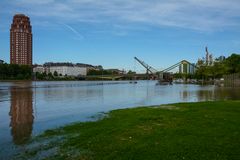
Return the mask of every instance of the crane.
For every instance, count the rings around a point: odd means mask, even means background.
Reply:
[[[170,83],[172,82],[172,78],[168,72],[173,69],[177,67],[182,64],[187,64],[193,66],[194,68],[198,68],[196,66],[186,60],[183,60],[163,70],[159,71],[158,71],[149,65],[147,64],[143,61],[142,61],[136,57],[133,58],[138,61],[141,65],[147,69],[147,75],[148,73],[149,72],[157,77],[160,83],[166,83],[164,82]]]
[[[150,71],[151,74],[156,74],[158,71],[154,68],[147,64],[143,61],[139,59],[136,57],[133,58],[138,61],[145,69],[146,67],[147,73],[147,75]]]

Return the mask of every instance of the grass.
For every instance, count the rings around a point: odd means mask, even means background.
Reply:
[[[223,101],[221,102],[210,102],[188,103],[175,104],[163,106],[145,107],[130,109],[115,110],[110,112],[107,117],[101,120],[94,122],[77,123],[54,130],[49,130],[34,140],[39,142],[49,140],[48,147],[39,145],[28,150],[17,159],[30,159],[37,156],[43,159],[77,159],[90,160],[94,159],[101,160],[128,160],[132,159],[141,160],[160,160],[158,159],[169,160],[181,159],[190,160],[240,160],[240,101]],[[41,157],[44,151],[47,153],[54,148],[55,152]],[[51,139],[56,139],[56,137],[62,137],[61,140],[51,141]]]

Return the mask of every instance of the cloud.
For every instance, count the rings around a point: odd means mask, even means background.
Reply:
[[[75,38],[79,40],[80,40],[84,39],[84,36],[79,32],[75,29],[69,25],[63,23],[64,26],[74,33],[76,37]]]
[[[25,4],[23,5],[30,4],[37,5],[48,4],[52,3],[56,0],[19,0],[18,3]]]
[[[66,23],[91,23],[116,24],[124,26],[129,26],[133,24],[150,25],[158,27],[166,26],[183,28],[204,31],[222,30],[231,27],[239,27],[240,23],[240,17],[239,13],[240,7],[240,1],[238,0],[195,0],[152,0],[85,0],[40,0],[15,0],[6,3],[12,4],[9,7],[13,10],[17,6],[22,11],[27,12],[30,16],[34,16],[58,21],[60,20]]]

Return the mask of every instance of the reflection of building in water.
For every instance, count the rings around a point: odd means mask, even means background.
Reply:
[[[9,115],[11,116],[11,120],[10,125],[12,129],[11,130],[13,141],[16,144],[22,144],[26,142],[30,137],[32,132],[33,120],[34,120],[33,111],[33,105],[32,101],[33,97],[33,93],[31,89],[13,89],[15,88],[11,89],[11,106]]]
[[[193,91],[191,90],[184,90],[179,92],[181,99],[184,101],[192,100],[197,101],[205,101],[214,100],[215,96],[214,88],[212,89],[208,88],[210,89],[201,90],[201,89]]]
[[[197,95],[198,101],[208,101],[215,100],[216,96],[215,98],[215,92],[214,87],[213,89],[205,90],[199,90],[197,91]]]
[[[186,101],[189,97],[190,96],[189,93],[190,95],[189,91],[185,90],[181,92],[180,92],[182,100]]]

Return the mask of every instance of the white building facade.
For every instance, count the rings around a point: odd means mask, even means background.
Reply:
[[[55,70],[58,74],[58,75],[67,76],[76,76],[74,77],[81,76],[86,76],[87,74],[87,68],[83,67],[71,66],[50,66],[48,69],[49,72],[53,74],[54,74]]]
[[[42,73],[46,71],[45,67],[41,66],[35,66],[33,69],[33,70],[34,73],[39,72],[37,73]]]
[[[190,74],[194,74],[195,72],[195,64],[183,63],[179,65],[179,73]]]

